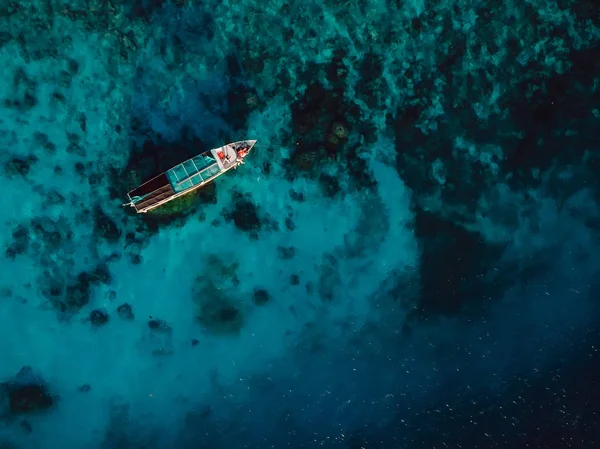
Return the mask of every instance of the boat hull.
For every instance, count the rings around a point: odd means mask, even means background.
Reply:
[[[128,193],[129,202],[123,205],[133,207],[137,213],[146,213],[163,205],[179,197],[199,189],[210,183],[230,170],[235,168],[244,163],[244,159],[254,147],[256,140],[245,140],[227,144],[221,147],[209,150],[179,164],[164,172],[139,186]]]

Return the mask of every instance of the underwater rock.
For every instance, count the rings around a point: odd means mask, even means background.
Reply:
[[[312,84],[306,90],[304,96],[292,105],[292,119],[295,132],[301,135],[305,135],[315,131],[315,129],[323,126],[325,120],[322,120],[327,113],[327,106],[333,102],[327,101],[330,93],[319,84]]]
[[[227,107],[224,118],[233,129],[243,129],[246,125],[248,116],[252,111],[257,109],[260,104],[259,99],[255,91],[248,87],[248,83],[233,82],[227,93]]]
[[[86,176],[86,166],[84,163],[80,162],[76,162],[74,165],[75,172],[80,176],[83,178],[87,177]]]
[[[148,326],[152,331],[168,333],[169,335],[172,331],[172,329],[166,322],[166,321],[158,319],[150,319],[148,322]]]
[[[293,164],[298,170],[306,172],[312,170],[317,164],[320,159],[319,151],[305,151],[297,150],[293,155],[291,160]]]
[[[423,29],[423,24],[422,20],[418,17],[414,17],[411,21],[411,27],[412,31],[416,33],[420,33]]]
[[[267,161],[265,161],[262,166],[261,171],[265,176],[269,176],[271,172],[271,166],[272,168],[271,162]]]
[[[263,288],[258,288],[253,291],[252,300],[253,303],[258,306],[262,306],[271,301],[271,296],[269,292],[265,289]]]
[[[53,399],[48,393],[44,386],[40,385],[13,385],[9,387],[9,393],[10,409],[12,413],[17,413],[17,414],[34,412],[35,411],[47,409],[52,407],[54,403]]]
[[[116,291],[112,290],[111,290],[107,292],[106,291],[105,297],[111,302],[115,300],[117,295],[116,296]]]
[[[13,38],[11,34],[5,31],[0,31],[0,49],[6,44],[13,40]]]
[[[36,96],[37,83],[28,76],[23,68],[21,66],[15,70],[13,77],[12,90],[14,97],[5,99],[4,102],[4,106],[8,108],[12,108],[22,113],[29,111],[39,103]]]
[[[77,281],[73,284],[67,286],[65,300],[59,303],[59,309],[62,311],[78,310],[89,303],[90,299],[91,285],[90,279],[88,278],[87,273],[82,273],[77,277]]]
[[[233,221],[236,228],[244,232],[253,232],[260,231],[262,227],[262,223],[258,213],[258,208],[251,200],[248,195],[243,195],[239,193],[235,192],[233,196],[234,207],[232,211],[226,212],[223,215],[226,221],[229,222]]]
[[[24,432],[26,434],[30,434],[32,431],[33,430],[31,425],[28,420],[23,419],[25,420],[21,420],[19,424],[21,428]]]
[[[67,58],[67,64],[68,70],[71,75],[76,75],[79,71],[80,67],[79,63],[75,60],[70,58]]]
[[[36,83],[27,75],[26,70],[22,67],[18,67],[15,71],[13,75],[12,81],[12,85],[13,89],[18,89],[21,87],[31,88],[34,87]]]
[[[68,72],[64,70],[61,70],[58,77],[57,84],[61,87],[67,89],[71,86],[72,80],[72,75]]]
[[[356,85],[356,97],[364,102],[372,109],[379,109],[383,103],[382,99],[388,92],[387,84],[382,77],[384,66],[383,58],[372,50],[362,57],[359,69],[360,81]]]
[[[100,206],[97,206],[94,211],[94,220],[95,230],[98,236],[110,242],[115,242],[119,241],[122,233],[114,221],[104,212]]]
[[[290,284],[296,286],[294,285],[298,285],[300,282],[300,278],[297,274],[293,274],[291,275],[290,276]]]
[[[328,149],[336,151],[340,149],[347,140],[349,132],[347,124],[343,122],[339,121],[335,121],[331,126],[329,132],[326,137],[326,144]]]
[[[136,265],[142,262],[142,258],[141,254],[143,242],[140,240],[134,232],[128,232],[125,237],[125,247],[126,253],[128,257],[132,264]]]
[[[111,278],[108,269],[105,265],[100,264],[93,270],[89,272],[82,272],[63,289],[62,283],[50,278],[50,287],[43,290],[44,294],[48,297],[51,303],[59,312],[69,314],[76,313],[83,307],[89,303],[93,285],[97,283],[109,283]]]
[[[292,201],[299,202],[304,202],[306,199],[303,193],[294,191],[295,190],[290,190],[289,194]]]
[[[14,415],[18,415],[29,414],[49,409],[54,406],[55,400],[49,392],[46,384],[40,377],[35,375],[30,367],[23,367],[13,380],[0,384],[0,404],[4,403],[8,405],[8,409],[4,412]]]
[[[33,218],[31,221],[30,228],[35,236],[40,240],[42,240],[47,248],[52,250],[56,250],[61,247],[65,239],[70,240],[74,236],[63,221],[55,221],[45,216]]]
[[[331,84],[335,88],[344,88],[347,79],[348,73],[348,67],[345,65],[344,60],[347,56],[347,52],[344,50],[339,48],[335,50],[333,57],[331,61],[328,65],[326,69],[326,75],[327,79]]]
[[[86,153],[85,149],[75,142],[70,142],[65,151],[69,154],[74,154],[81,157],[85,157]]]
[[[207,266],[210,268],[207,279],[211,279],[218,281],[222,284],[230,284],[235,287],[239,285],[239,280],[237,276],[237,270],[239,266],[239,263],[235,261],[231,261],[230,263],[226,263],[219,255],[212,254],[207,257]],[[200,283],[200,280],[196,281]]]
[[[583,0],[575,2],[571,7],[573,11],[576,16],[577,20],[583,22],[589,19],[597,28],[600,24],[600,6],[598,2],[594,0]]]
[[[465,313],[468,307],[476,305],[478,301],[488,300],[503,295],[503,286],[492,280],[489,276],[503,252],[503,246],[488,243],[477,233],[471,232],[448,220],[421,209],[416,209],[415,233],[420,243],[422,254],[419,271],[421,293],[419,306],[415,311],[415,317],[422,318],[432,315],[441,315]]]
[[[28,112],[35,107],[39,103],[33,92],[27,90],[20,99],[4,99],[4,106],[7,108],[12,108],[22,113]]]
[[[204,328],[216,334],[235,334],[239,332],[243,326],[243,317],[239,308],[230,302],[209,301],[202,306],[200,315],[197,318]]]
[[[245,323],[245,311],[243,304],[233,298],[232,291],[228,288],[217,288],[215,282],[210,279],[199,278],[196,281],[193,290],[193,298],[198,308],[196,319],[199,324],[206,330],[212,334],[219,335],[237,335],[243,327]]]
[[[292,231],[296,229],[296,226],[291,217],[287,216],[289,217],[286,217],[284,222],[287,230]]]
[[[50,154],[55,154],[56,152],[56,145],[50,141],[48,136],[42,132],[36,131],[34,134],[34,139],[37,146],[41,146],[42,147]]]
[[[337,293],[341,284],[341,277],[339,271],[339,262],[332,254],[324,254],[321,266],[321,273],[319,278],[318,289],[320,298],[325,302],[331,302],[337,297]]]
[[[279,246],[277,248],[278,257],[281,259],[285,260],[289,260],[293,258],[295,256],[296,252],[295,248],[291,246],[287,247]]]
[[[90,315],[89,318],[93,326],[97,327],[101,327],[109,322],[109,315],[103,310],[97,309],[90,311]]]
[[[64,204],[65,202],[65,197],[55,190],[51,190],[53,191],[48,192],[45,196],[49,205],[57,205]]]
[[[347,140],[349,135],[349,122],[358,119],[360,115],[360,109],[353,104],[347,103],[343,93],[343,89],[328,90],[318,83],[312,83],[306,90],[303,96],[292,105],[292,119],[296,136],[296,150],[292,158],[292,162],[300,171],[309,171],[317,165],[318,161],[326,157],[334,158]]]
[[[150,319],[147,323],[150,333],[147,340],[150,345],[152,355],[160,357],[172,355],[174,351],[171,338],[172,336],[172,328],[163,320],[154,318],[150,316]]]
[[[440,195],[444,204],[461,207],[465,214],[471,215],[475,213],[478,206],[479,195],[492,185],[498,182],[497,175],[492,171],[485,168],[478,160],[473,161],[470,157],[457,156],[453,149],[455,145],[452,128],[449,124],[441,123],[436,131],[425,136],[413,122],[414,114],[420,113],[418,108],[411,110],[399,113],[403,118],[396,120],[396,168],[400,176],[407,186],[413,190],[421,199],[433,195]],[[443,160],[444,180],[443,184],[432,175],[432,167]],[[361,170],[356,166],[354,170],[357,175]],[[359,164],[359,158],[355,159]]]
[[[267,231],[271,231],[278,232],[280,228],[279,224],[277,221],[267,214],[265,214],[261,221],[263,225],[263,229]]]
[[[64,104],[66,101],[66,97],[60,92],[56,91],[51,94],[51,102],[56,105],[56,103],[60,104]]]
[[[108,266],[104,263],[99,263],[93,270],[89,272],[89,277],[91,282],[96,282],[108,284],[112,278],[110,274]]]
[[[31,155],[26,158],[21,158],[17,157],[13,158],[9,161],[4,164],[4,170],[7,175],[12,177],[15,176],[20,176],[25,177],[28,175],[32,165],[36,163],[38,159],[35,155]]]
[[[149,2],[142,0],[134,0],[130,2],[120,2],[116,4],[120,3],[127,6],[127,10],[128,16],[133,15],[132,19],[140,19],[146,22],[150,20],[153,15],[158,13],[164,6],[167,0],[156,0]],[[177,3],[180,3],[179,0],[176,0]]]
[[[332,133],[328,133],[326,137],[326,148],[330,150],[337,151],[341,145],[342,141]]]
[[[574,50],[569,53],[568,62],[570,66],[568,73],[554,73],[549,77],[533,71],[513,88],[506,102],[509,114],[516,129],[513,136],[505,137],[497,142],[503,149],[504,157],[500,165],[504,172],[510,173],[509,184],[519,189],[538,185],[540,177],[532,176],[537,170],[546,171],[556,167],[562,167],[580,163],[587,148],[595,146],[595,130],[598,124],[587,111],[597,108],[600,92],[597,88],[593,76],[600,68],[600,45],[584,50]],[[563,150],[571,147],[571,151]]]
[[[120,305],[117,309],[118,316],[122,319],[126,321],[133,321],[134,319],[134,314],[132,308],[128,303],[123,303],[125,304]]]
[[[197,192],[197,198],[201,204],[216,204],[218,200],[217,193],[217,185],[214,181],[200,188]]]
[[[312,282],[310,281],[305,284],[305,289],[307,293],[307,294],[312,295],[314,290],[314,286]]]
[[[357,145],[348,150],[346,160],[346,168],[354,187],[360,190],[363,189],[370,189],[376,187],[377,184],[372,173],[369,168],[366,159],[362,158],[358,155],[360,147]]]
[[[25,253],[29,247],[30,237],[27,227],[22,225],[18,225],[13,231],[12,235],[13,241],[6,250],[5,254],[9,258],[14,259],[18,255]]]
[[[323,193],[326,197],[331,198],[338,194],[341,190],[339,182],[334,176],[329,175],[325,173],[321,173],[319,177],[319,184]]]
[[[88,132],[87,131],[87,117],[85,113],[81,112],[79,112],[77,118],[77,122],[79,123],[81,131],[84,133]]]

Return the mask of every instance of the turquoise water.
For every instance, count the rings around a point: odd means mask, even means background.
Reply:
[[[600,12],[595,1],[537,0],[496,4],[458,1],[193,1],[0,1],[0,57],[3,69],[0,109],[2,265],[0,277],[0,448],[349,448],[596,448],[598,443],[599,228]],[[163,171],[212,148],[243,139],[259,140],[245,162],[195,195],[160,213],[137,215],[124,206],[127,192]]]

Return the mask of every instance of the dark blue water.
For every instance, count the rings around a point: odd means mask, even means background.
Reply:
[[[596,448],[600,442],[599,232],[600,10],[595,1],[537,0],[523,3],[360,1],[234,2],[182,0],[5,1],[0,3],[0,57],[3,69],[0,110],[2,265],[0,280],[0,448],[26,448],[349,448]],[[204,188],[145,215],[122,206],[130,190],[183,160],[242,138],[259,140],[245,164]]]

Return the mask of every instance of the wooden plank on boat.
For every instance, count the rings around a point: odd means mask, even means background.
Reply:
[[[129,191],[129,196],[132,200],[137,197],[142,198],[136,202],[133,205],[138,212],[142,211],[174,195],[175,192],[165,174],[163,173],[130,192]]]
[[[165,173],[163,173],[155,177],[133,190],[128,193],[130,198],[138,197],[143,197],[165,186],[170,185]]]

